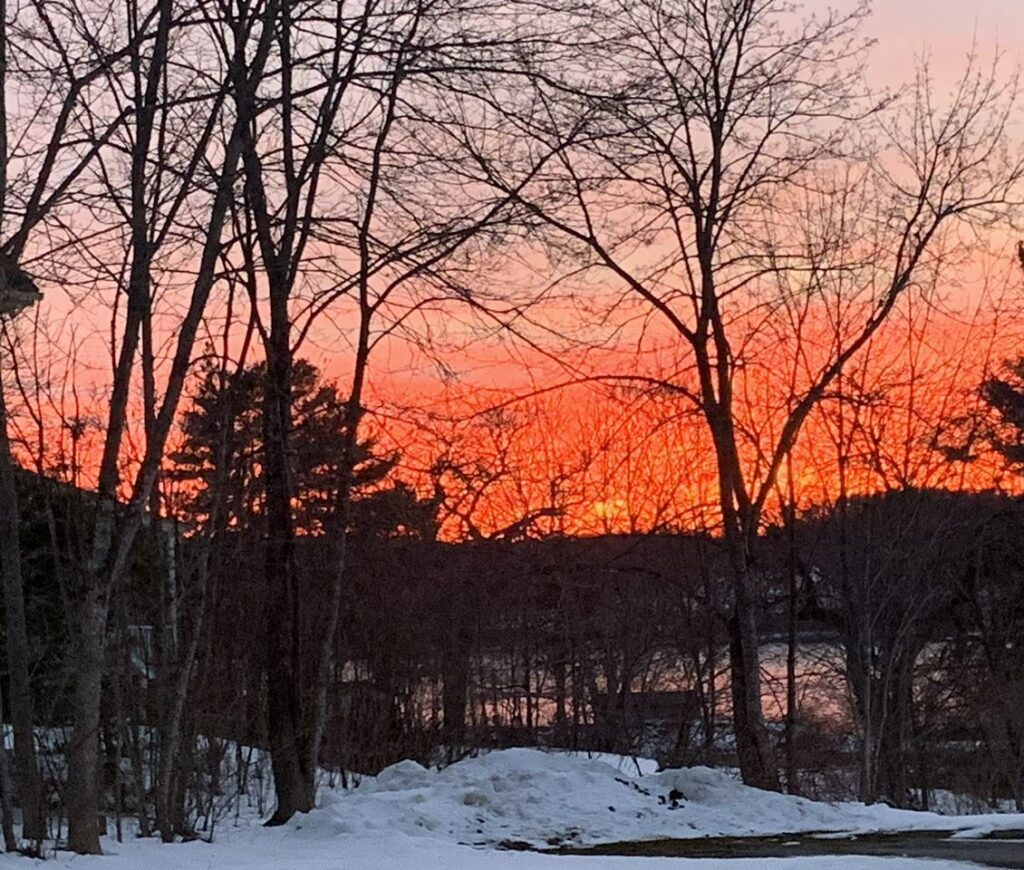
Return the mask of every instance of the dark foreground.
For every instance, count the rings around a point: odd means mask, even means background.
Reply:
[[[982,839],[950,839],[948,832],[920,832],[842,837],[789,836],[765,838],[718,838],[666,840],[615,843],[577,850],[560,850],[562,853],[653,857],[730,858],[804,857],[850,855],[927,858],[969,862],[1007,870],[1024,870],[1024,831],[1012,831],[991,835]]]

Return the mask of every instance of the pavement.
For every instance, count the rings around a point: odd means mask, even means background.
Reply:
[[[1015,831],[974,839],[952,839],[948,832],[921,832],[852,836],[789,836],[765,838],[719,838],[666,840],[609,844],[578,851],[574,854],[704,858],[742,858],[811,857],[849,855],[925,858],[959,861],[1005,870],[1024,870],[1024,831]]]

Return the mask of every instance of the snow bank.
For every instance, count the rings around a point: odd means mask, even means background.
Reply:
[[[396,764],[349,792],[336,791],[323,793],[320,810],[292,823],[297,834],[312,837],[343,837],[377,832],[436,838],[464,845],[554,847],[649,839],[811,833],[861,833],[906,830],[963,831],[978,834],[994,830],[1024,828],[1024,816],[1002,815],[954,817],[851,803],[830,804],[749,788],[724,773],[702,767],[637,775],[611,759],[590,758],[525,749],[512,749],[490,753],[437,770],[429,770],[410,760]]]
[[[997,828],[1024,828],[1023,816],[979,816],[959,818],[852,804],[826,804],[747,788],[723,772],[700,768],[652,773],[649,764],[628,764],[613,756],[594,758],[520,749],[495,752],[436,771],[411,762],[399,763],[350,791],[325,791],[318,809],[280,828],[262,829],[257,818],[242,819],[237,826],[220,828],[216,842],[164,845],[154,840],[104,841],[105,857],[91,858],[58,853],[53,862],[34,864],[16,856],[0,855],[0,870],[63,868],[70,870],[369,870],[685,870],[953,870],[969,866],[950,862],[852,856],[737,859],[634,858],[546,855],[512,850],[518,846],[584,845],[625,840],[818,832],[845,833],[913,829],[950,830],[973,834]]]

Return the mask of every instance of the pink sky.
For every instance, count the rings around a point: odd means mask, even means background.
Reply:
[[[879,84],[903,80],[911,73],[915,56],[927,50],[933,59],[936,76],[956,71],[975,38],[981,51],[988,54],[996,44],[1004,51],[1010,64],[1020,62],[1024,46],[1024,4],[1019,0],[874,0],[874,10],[867,31],[879,41],[873,56],[872,71]],[[847,3],[834,0],[807,0],[807,8],[847,7]]]

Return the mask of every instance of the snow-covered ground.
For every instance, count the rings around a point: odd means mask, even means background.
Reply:
[[[47,866],[120,870],[199,870],[204,867],[243,870],[484,870],[755,870],[946,870],[958,866],[950,863],[860,857],[723,860],[551,856],[509,849],[572,846],[632,840],[820,832],[840,833],[909,830],[951,830],[970,837],[998,829],[1024,829],[1024,816],[1002,815],[955,817],[851,804],[828,804],[746,788],[724,773],[700,768],[652,773],[649,766],[599,759],[520,749],[492,753],[436,771],[405,761],[349,791],[324,791],[318,809],[278,829],[263,829],[256,818],[221,828],[214,843],[161,845],[154,841],[107,842],[104,858],[84,858],[61,854]],[[26,860],[0,856],[0,869],[29,866]]]
[[[373,836],[363,835],[332,840],[320,838],[295,839],[286,832],[262,832],[243,838],[229,838],[211,845],[200,843],[161,845],[152,841],[109,845],[108,855],[100,857],[60,856],[56,861],[30,862],[25,859],[0,856],[0,866],[6,870],[172,870],[967,870],[971,865],[939,861],[859,857],[767,859],[703,859],[554,856],[530,853],[475,850],[434,839],[414,838],[399,834]]]

